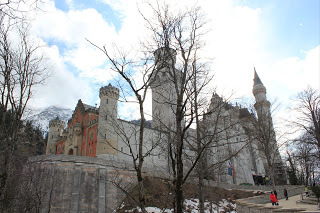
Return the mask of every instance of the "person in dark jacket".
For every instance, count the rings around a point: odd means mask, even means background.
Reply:
[[[286,199],[287,201],[288,199],[288,193],[285,187],[284,189],[284,196]]]

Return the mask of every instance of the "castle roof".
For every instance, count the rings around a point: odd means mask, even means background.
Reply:
[[[239,118],[244,118],[252,115],[247,108],[243,108],[239,109]]]
[[[255,86],[259,84],[262,84],[263,86],[263,84],[258,75],[255,68],[254,69],[254,81],[253,79],[254,83],[254,87]]]
[[[83,103],[83,105],[86,111],[90,109],[95,110],[96,110],[96,107],[86,104]]]

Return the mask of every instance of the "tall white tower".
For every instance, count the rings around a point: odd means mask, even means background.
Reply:
[[[261,81],[254,67],[254,78],[253,93],[256,102],[254,106],[258,116],[258,119],[265,119],[266,117],[270,118],[270,102],[267,100],[266,95],[266,89],[262,82]]]
[[[259,77],[255,69],[254,70],[254,78],[253,93],[255,97],[256,102],[254,106],[257,113],[258,118],[258,122],[264,126],[264,132],[267,132],[267,137],[269,137],[269,146],[273,148],[273,151],[270,150],[271,156],[273,162],[273,169],[275,176],[275,181],[281,184],[286,184],[285,177],[285,171],[276,140],[276,137],[273,125],[270,108],[270,103],[266,97],[266,89]],[[265,162],[265,170],[270,174],[269,169]]]
[[[119,95],[119,89],[110,85],[100,88],[100,107],[99,111],[98,132],[96,155],[103,154],[110,154],[117,155],[118,143],[118,136],[117,132],[119,127],[117,119],[118,111],[117,111]]]
[[[46,154],[56,154],[56,146],[64,129],[65,123],[65,122],[56,117],[56,118],[50,121],[49,124],[49,129],[47,145],[46,150]]]
[[[153,74],[151,87],[152,91],[152,126],[153,128],[165,130],[174,128],[175,124],[176,98],[176,92],[175,83],[180,83],[177,79],[181,77],[178,72],[175,68],[176,56],[176,52],[174,49],[167,47],[157,49],[154,53],[156,70]]]

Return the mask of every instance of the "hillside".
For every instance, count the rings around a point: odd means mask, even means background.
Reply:
[[[145,198],[146,200],[146,207],[150,207],[148,212],[157,212],[161,210],[165,212],[171,212],[173,207],[174,194],[170,186],[169,181],[158,178],[154,178],[146,177],[144,181],[144,185],[146,194]],[[210,187],[206,186],[204,194],[205,202],[205,207],[208,211],[211,203],[213,212],[219,211],[220,212],[235,212],[235,200],[242,198],[251,197],[257,195],[263,194],[263,192],[259,192],[255,193],[251,191],[233,190],[228,190],[220,188],[214,187]],[[185,201],[184,203],[186,212],[195,212],[198,208],[198,188],[196,184],[186,183],[183,188]],[[139,212],[136,207],[136,205],[128,196],[121,208],[118,212],[122,213],[125,212]],[[138,188],[134,188],[130,194],[138,201]]]

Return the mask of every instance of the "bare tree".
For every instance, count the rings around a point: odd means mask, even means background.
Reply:
[[[18,21],[22,21],[26,19],[27,14],[31,11],[34,11],[39,9],[38,4],[43,1],[40,0],[4,0],[0,2],[0,11],[1,15],[3,15],[12,19],[14,19]]]
[[[10,200],[7,195],[13,191],[8,184],[16,171],[20,169],[26,158],[34,153],[36,149],[32,150],[35,141],[30,141],[26,139],[24,134],[26,129],[22,121],[22,117],[29,101],[33,94],[34,85],[42,84],[49,75],[47,71],[47,65],[41,51],[41,46],[31,39],[29,32],[30,23],[25,20],[20,19],[17,21],[4,13],[0,13],[0,91],[1,99],[0,103],[1,113],[1,145],[0,150],[1,154],[0,175],[0,197],[1,211],[3,211],[3,207],[10,204]]]
[[[288,156],[287,160],[289,164],[289,166],[287,166],[287,172],[290,184],[293,185],[298,185],[299,183],[298,177],[297,175],[298,171],[297,164],[296,162],[294,153],[290,154],[287,150],[287,156]]]
[[[257,145],[257,147],[265,161],[265,169],[270,179],[272,185],[274,189],[277,181],[280,183],[285,182],[285,174],[284,167],[281,156],[278,148],[284,144],[277,144],[276,136],[272,119],[271,111],[264,113],[261,109],[260,113],[258,108],[257,110],[250,110],[253,116],[250,120],[252,129],[250,134],[254,139]],[[281,136],[277,137],[281,139]]]
[[[16,23],[11,19],[5,19],[4,15],[1,18],[0,45],[0,62],[1,60],[0,66],[1,70],[0,75],[1,83],[0,87],[1,99],[1,106],[7,110],[15,111],[17,120],[21,120],[23,114],[29,101],[33,94],[33,89],[36,85],[43,84],[46,79],[49,75],[48,69],[48,64],[41,50],[42,47],[35,41],[31,39],[29,32],[30,24],[25,22],[20,22]],[[13,42],[14,35],[19,37],[18,43]]]
[[[196,53],[203,47],[204,43],[200,39],[206,33],[204,17],[199,8],[195,7],[183,12],[173,12],[171,8],[165,4],[159,3],[155,5],[150,5],[155,16],[154,20],[145,18],[147,25],[154,35],[153,39],[155,43],[163,47],[159,53],[162,60],[168,61],[167,65],[166,74],[167,78],[160,80],[155,86],[159,86],[167,83],[166,89],[170,90],[166,93],[161,90],[161,94],[157,94],[161,97],[163,104],[167,104],[167,113],[171,115],[169,121],[160,120],[162,129],[169,132],[168,150],[172,174],[172,182],[175,194],[174,206],[175,212],[183,212],[183,192],[182,187],[185,182],[192,171],[198,163],[205,148],[198,146],[198,152],[193,152],[197,156],[187,169],[185,165],[187,150],[193,150],[187,145],[186,140],[190,127],[199,116],[200,113],[196,115],[194,110],[199,100],[197,99],[201,90],[207,83],[206,79],[199,79],[196,74],[200,74],[200,69],[195,64],[199,59]],[[200,137],[198,131],[197,135]]]
[[[118,48],[109,51],[106,46],[100,47],[87,40],[93,45],[104,53],[111,65],[112,70],[121,76],[121,79],[118,83],[121,93],[121,101],[126,102],[133,102],[137,104],[139,108],[139,115],[140,125],[134,125],[128,128],[124,128],[122,123],[112,122],[115,130],[120,138],[125,142],[129,150],[129,155],[131,158],[137,177],[139,188],[139,205],[144,213],[145,211],[145,199],[143,181],[143,163],[145,159],[152,151],[156,147],[156,143],[152,145],[147,149],[143,149],[148,146],[148,138],[145,140],[145,102],[148,90],[153,80],[152,77],[157,71],[160,65],[158,64],[150,64],[150,53],[146,53],[143,57],[132,60],[129,56]],[[133,75],[133,69],[141,74],[141,79],[135,79]],[[134,100],[127,100],[131,93],[133,96]],[[117,147],[113,147],[116,151],[124,153],[123,150],[119,150]],[[133,148],[138,144],[138,149]],[[134,137],[135,142],[131,141]],[[142,80],[142,84],[138,82]]]
[[[299,93],[296,99],[297,103],[298,103],[297,107],[294,108],[297,113],[298,111],[298,116],[296,120],[294,123],[298,128],[303,130],[304,131],[309,135],[310,135],[308,142],[309,143],[314,145],[318,147],[319,157],[320,159],[320,95],[319,90],[314,89],[310,87],[308,87],[308,88]]]
[[[319,156],[318,149],[316,145],[312,143],[313,137],[309,135],[306,131],[305,133],[295,140],[294,147],[295,150],[294,155],[294,159],[298,164],[301,171],[304,175],[304,182],[306,186],[314,182],[314,178],[313,176],[313,181],[311,181],[313,175],[312,172],[318,168],[319,168],[318,160]]]

